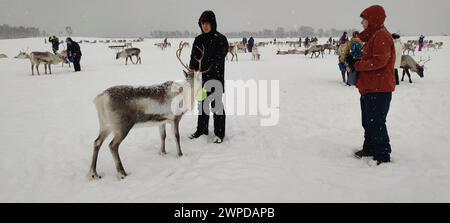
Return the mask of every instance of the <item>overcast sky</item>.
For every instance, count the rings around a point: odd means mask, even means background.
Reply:
[[[153,30],[185,30],[198,31],[197,21],[202,11],[210,9],[216,13],[218,24],[218,30],[222,32],[241,31],[257,31],[265,28],[274,29],[279,26],[289,29],[293,29],[303,25],[326,29],[331,28],[343,29],[348,28],[360,28],[360,14],[363,9],[374,4],[380,4],[384,6],[387,12],[387,27],[392,32],[401,32],[407,34],[416,34],[423,33],[427,35],[434,34],[450,33],[450,0],[384,0],[380,1],[358,0],[275,0],[267,1],[257,0],[120,0],[9,0],[0,0],[0,24],[31,26],[37,27],[50,33],[58,34],[63,31],[65,26],[72,26],[75,36],[83,36],[110,37],[147,35]]]

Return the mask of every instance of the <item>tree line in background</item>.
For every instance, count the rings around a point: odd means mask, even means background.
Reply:
[[[341,30],[333,28],[325,30],[321,28],[316,30],[312,27],[308,26],[302,26],[297,29],[287,30],[283,27],[279,27],[274,30],[270,29],[264,29],[259,31],[253,32],[248,31],[234,32],[227,32],[223,34],[229,38],[237,38],[248,37],[252,36],[256,38],[289,38],[310,37],[314,36],[319,37],[337,37],[342,36],[343,32],[347,32],[350,34],[357,29],[351,29]],[[150,33],[150,38],[192,38],[198,35],[198,32],[182,31],[169,31],[155,30]]]
[[[340,30],[334,28],[325,30],[321,28],[316,30],[312,27],[308,26],[302,26],[297,29],[287,30],[283,27],[279,27],[273,30],[271,29],[265,29],[253,32],[249,31],[233,32],[229,32],[223,33],[229,38],[240,38],[252,36],[256,38],[296,38],[309,36],[310,37],[314,36],[319,37],[339,37],[345,31],[351,34],[355,29]],[[22,38],[47,36],[47,33],[35,27],[11,26],[5,24],[0,26],[0,39]],[[171,31],[155,30],[150,32],[149,38],[192,38],[197,36],[200,32],[184,31]],[[69,36],[73,34],[73,30],[69,25],[64,29]]]
[[[0,26],[0,39],[22,38],[33,37],[46,36],[46,35],[45,31],[41,31],[40,29],[35,27],[11,26],[4,24]]]

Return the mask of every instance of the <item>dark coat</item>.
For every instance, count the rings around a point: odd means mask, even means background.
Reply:
[[[49,38],[49,42],[53,43],[52,44],[52,48],[55,50],[59,50],[59,43],[60,45],[59,40],[57,37],[53,36],[52,36],[50,37]]]
[[[67,44],[67,52],[69,55],[76,56],[80,56],[82,55],[79,44],[71,39],[69,37],[68,40],[70,40],[71,44]]]
[[[228,52],[228,41],[226,37],[217,31],[217,25],[215,16],[212,11],[204,11],[199,20],[199,25],[201,30],[201,22],[209,21],[211,24],[212,31],[208,33],[204,33],[202,29],[202,34],[201,34],[195,38],[192,48],[190,63],[190,69],[199,70],[199,65],[195,58],[200,58],[201,54],[198,48],[205,49],[205,53],[202,62],[201,72],[209,69],[209,71],[202,74],[203,85],[207,80],[219,80],[224,87],[225,58]]]

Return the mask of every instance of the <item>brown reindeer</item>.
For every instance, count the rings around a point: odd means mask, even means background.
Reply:
[[[32,76],[33,74],[34,76],[34,68],[35,66],[38,74],[39,75],[40,75],[39,68],[40,63],[44,64],[45,70],[45,74],[47,74],[47,65],[48,67],[50,75],[51,73],[51,64],[67,63],[67,61],[64,57],[59,54],[56,55],[47,51],[48,52],[30,52],[32,53],[28,54],[25,52],[21,52],[16,56],[13,58],[20,59],[29,59],[31,63]]]
[[[236,61],[238,61],[237,49],[237,45],[231,44],[230,43],[228,50],[228,54],[229,52],[232,56],[231,61],[233,61],[234,57],[236,57]],[[228,60],[228,56],[226,56],[227,61]]]
[[[313,45],[306,50],[305,51],[305,56],[309,54],[310,53],[311,53],[311,57],[312,59],[315,54],[316,58],[318,58],[321,54],[323,59],[324,55],[324,49],[323,45]]]

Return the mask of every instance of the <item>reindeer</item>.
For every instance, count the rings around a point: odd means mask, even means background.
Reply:
[[[323,45],[312,45],[311,47],[306,50],[305,49],[305,53],[304,51],[305,56],[309,54],[310,53],[311,53],[311,57],[312,59],[315,54],[317,59],[321,54],[323,59],[324,55],[324,49]]]
[[[36,69],[39,76],[40,74],[39,70],[39,66],[42,62],[43,63],[45,68],[45,74],[47,74],[47,65],[48,67],[50,75],[51,73],[51,64],[57,64],[67,62],[60,54],[56,55],[47,51],[48,52],[32,52],[29,54],[26,53],[21,51],[18,55],[13,58],[20,59],[29,59],[31,63],[32,76],[33,74],[34,76],[34,66],[36,66]]]
[[[260,54],[258,48],[255,46],[253,46],[252,49],[252,60],[257,61],[261,60],[260,59]]]
[[[229,44],[228,50],[228,54],[229,52],[232,56],[231,62],[232,60],[233,62],[234,57],[236,57],[236,61],[238,61],[237,49],[237,45],[233,44]],[[228,56],[226,56],[227,61],[228,60]]]
[[[236,45],[237,51],[241,51],[242,52],[247,53],[247,48],[244,43],[240,42],[239,42],[235,44],[234,43],[235,47]]]
[[[441,49],[443,45],[443,42],[437,42],[436,44],[438,49]]]
[[[424,76],[424,64],[431,60],[429,57],[427,61],[423,61],[422,59],[418,62],[415,61],[411,56],[407,55],[402,55],[400,68],[401,67],[403,69],[403,73],[401,81],[404,81],[405,74],[407,74],[409,79],[409,83],[412,83],[411,76],[409,70],[411,70],[414,72],[416,72],[422,79]],[[421,62],[425,62],[421,65],[420,64]]]
[[[155,43],[154,45],[158,47],[162,50],[164,50],[169,46],[168,43]]]
[[[328,43],[323,45],[324,50],[329,50],[329,54],[331,54],[331,51],[334,50],[335,50],[335,46],[331,45],[333,44]]]
[[[305,51],[294,49],[290,49],[286,51],[281,51],[279,48],[276,54],[277,55],[284,55],[295,54],[293,55],[298,54],[304,54],[305,52]]]
[[[287,55],[290,53],[287,51],[282,51],[278,49],[277,53],[275,54],[278,55]]]
[[[119,146],[132,128],[141,125],[159,126],[161,146],[160,151],[161,156],[165,154],[166,123],[172,124],[177,150],[177,157],[183,156],[180,145],[179,124],[183,114],[191,110],[194,106],[195,97],[201,88],[202,85],[199,73],[208,71],[201,71],[202,67],[201,65],[205,51],[205,46],[203,49],[197,48],[201,53],[201,58],[195,58],[199,64],[199,71],[191,70],[188,65],[183,63],[180,57],[183,49],[181,42],[176,53],[177,58],[186,70],[183,70],[185,76],[185,80],[176,82],[170,81],[157,85],[144,87],[118,86],[112,87],[97,96],[94,101],[98,114],[100,129],[99,134],[94,143],[94,147],[91,165],[88,175],[89,179],[98,179],[102,177],[97,174],[96,167],[99,149],[108,135],[112,132],[114,136],[109,146],[114,160],[119,177],[123,179],[127,176],[119,156]]]
[[[415,55],[416,46],[414,42],[407,42],[409,43],[404,43],[403,46],[403,53],[404,55],[407,50],[408,56],[410,52],[413,52],[413,55]]]
[[[429,51],[430,48],[432,48],[436,51],[438,49],[438,45],[436,43],[430,42],[425,46],[427,47],[427,51]]]
[[[0,59],[4,58],[8,58],[7,55],[3,54],[0,54]]]
[[[68,64],[69,68],[71,67],[70,62],[68,62],[68,55],[67,50],[62,50],[61,53],[57,54],[60,56],[65,60],[61,63],[62,65],[63,68],[64,66],[64,64]]]
[[[141,50],[138,48],[128,48],[122,51],[117,53],[116,56],[116,60],[120,58],[125,58],[126,60],[126,66],[127,64],[128,58],[130,59],[133,64],[135,64],[132,59],[132,56],[136,56],[137,61],[136,62],[137,65],[138,61],[140,65],[141,63],[141,59],[140,54]]]

